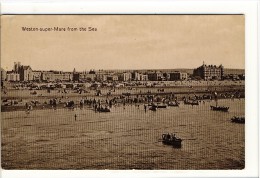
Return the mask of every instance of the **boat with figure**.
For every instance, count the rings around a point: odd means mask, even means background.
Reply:
[[[157,111],[157,106],[153,106],[149,107],[149,110],[156,111]]]
[[[184,100],[184,104],[187,105],[193,105],[191,106],[195,105],[199,105],[199,102],[196,100]]]
[[[173,147],[181,147],[182,145],[182,139],[175,136],[175,134],[171,134],[171,136],[168,132],[167,134],[162,134],[162,140],[163,144],[175,146]]]
[[[106,107],[104,108],[102,107],[98,107],[97,110],[99,112],[110,112],[110,109]]]
[[[161,104],[156,106],[158,107],[156,108],[167,108],[167,105]]]
[[[236,116],[234,116],[231,118],[231,122],[237,123],[241,123],[241,124],[245,123],[245,117],[244,116],[240,117]]]
[[[72,100],[70,101],[69,101],[65,103],[65,107],[67,107],[69,109],[74,110],[75,104],[73,100]],[[55,103],[55,105],[56,105],[56,104]]]
[[[219,111],[228,112],[229,108],[230,107],[220,106],[210,106],[211,108],[211,110],[215,111]]]
[[[216,104],[216,106],[211,106],[213,105],[210,106],[211,110],[215,111],[219,111],[228,112],[229,108],[230,107],[222,106],[218,106],[218,96],[217,92],[214,92],[214,96]]]
[[[156,103],[149,103],[148,106],[160,108],[167,108],[167,105],[159,103],[155,104]]]
[[[170,102],[169,101],[168,106],[175,107],[179,107],[179,104],[181,103],[179,103],[175,101],[176,102]]]

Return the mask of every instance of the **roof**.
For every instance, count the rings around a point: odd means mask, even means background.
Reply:
[[[13,71],[7,71],[7,74],[19,74]]]
[[[21,67],[25,70],[31,69],[31,67],[29,66],[23,66]]]

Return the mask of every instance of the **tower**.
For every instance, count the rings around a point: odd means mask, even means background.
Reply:
[[[17,67],[17,72],[19,72],[21,68],[21,62],[18,62]]]
[[[13,67],[14,72],[17,72],[18,70],[18,66],[16,62],[14,62],[14,69]]]

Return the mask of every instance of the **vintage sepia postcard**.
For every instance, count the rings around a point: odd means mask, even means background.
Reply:
[[[245,15],[240,15],[1,15],[1,169],[13,170],[44,169],[50,170],[65,169],[88,170],[133,170],[243,170],[245,166],[245,108]]]

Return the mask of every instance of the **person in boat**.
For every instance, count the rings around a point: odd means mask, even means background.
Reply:
[[[177,139],[176,135],[174,134],[173,133],[172,139],[175,140]]]
[[[168,140],[170,140],[171,137],[169,133],[167,133],[166,138]]]
[[[26,109],[26,113],[29,114],[30,114],[30,104]]]
[[[97,104],[94,105],[95,113],[97,110]]]
[[[112,100],[110,100],[109,103],[110,109],[112,106]]]
[[[175,141],[177,138],[175,134],[171,133],[169,141],[170,140],[171,141]]]

